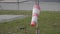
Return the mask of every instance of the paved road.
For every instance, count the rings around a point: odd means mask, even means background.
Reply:
[[[0,15],[0,22],[11,21],[19,18],[23,18],[27,16],[24,15]]]
[[[41,10],[45,10],[56,11],[60,11],[60,2],[40,2],[40,4]],[[18,4],[16,3],[0,3],[0,9],[7,10],[18,10]],[[34,4],[34,2],[27,2],[23,3],[20,3],[19,6],[19,10],[32,10],[32,8]]]

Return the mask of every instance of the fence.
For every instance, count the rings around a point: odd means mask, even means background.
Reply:
[[[24,1],[24,3],[20,2],[0,2],[0,10],[18,10],[19,7],[19,10],[28,10],[32,9],[33,5],[33,3],[27,2]]]
[[[23,3],[19,2],[19,7],[18,6],[18,2],[0,2],[0,10],[18,10],[18,7],[20,11],[21,10],[32,10],[32,9],[34,2],[30,1],[31,2],[25,2]],[[40,2],[40,4],[41,10],[45,10],[54,11],[60,11],[60,2]]]

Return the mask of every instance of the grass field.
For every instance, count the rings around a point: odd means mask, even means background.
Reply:
[[[7,15],[7,14],[11,15],[15,14],[13,15],[23,15],[21,14],[25,15],[29,15],[29,16],[23,19],[19,19],[8,22],[2,23],[0,23],[0,34],[24,34],[24,30],[21,30],[20,27],[25,27],[27,31],[27,33],[25,34],[35,34],[35,28],[36,30],[35,26],[34,28],[30,26],[31,18],[31,12],[33,11],[19,11],[21,12],[17,11],[12,11],[14,10],[10,11],[6,10],[5,11],[1,10],[0,13],[0,15]],[[38,16],[38,21],[40,32],[42,34],[60,34],[60,11],[41,11],[39,17]]]
[[[21,14],[26,15],[28,14],[29,16],[31,13],[31,9],[30,11],[26,10],[19,10],[21,11],[15,10],[9,10],[11,11],[7,10],[0,10],[0,15],[8,15],[6,14],[10,15],[14,14],[12,15],[23,15]]]

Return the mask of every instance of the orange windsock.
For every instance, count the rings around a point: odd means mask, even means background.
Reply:
[[[32,17],[31,24],[32,27],[36,26],[38,18],[39,12],[40,14],[40,6],[37,4],[36,3],[33,7]]]

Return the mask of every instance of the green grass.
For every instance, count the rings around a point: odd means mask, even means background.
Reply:
[[[31,11],[28,12],[27,10],[19,10],[21,11],[15,10],[0,10],[0,15],[8,15],[6,14],[10,15],[14,14],[12,15],[21,15],[19,14],[24,15],[28,15],[26,14],[30,15],[31,13]]]
[[[52,11],[41,11],[39,17],[38,16],[38,21],[40,32],[42,34],[60,34],[60,11],[54,11],[56,12]],[[23,14],[24,13],[24,15],[28,15],[26,14],[30,15],[30,16],[27,17],[23,19],[18,19],[13,21],[2,23],[0,25],[0,30],[1,34],[11,34],[12,33],[17,34],[24,34],[24,31],[19,29],[21,28],[19,27],[26,27],[27,31],[27,34],[35,34],[35,28],[36,30],[35,26],[34,28],[30,26],[31,18],[31,13],[32,12],[22,12],[23,13],[20,12],[21,13],[18,12],[19,13],[12,12],[14,13],[10,13],[11,14],[18,14],[19,16],[20,13]],[[3,15],[4,13],[4,11],[3,13],[2,11]],[[5,13],[6,14],[8,14],[8,13]],[[7,33],[10,32],[11,32],[11,33]]]

